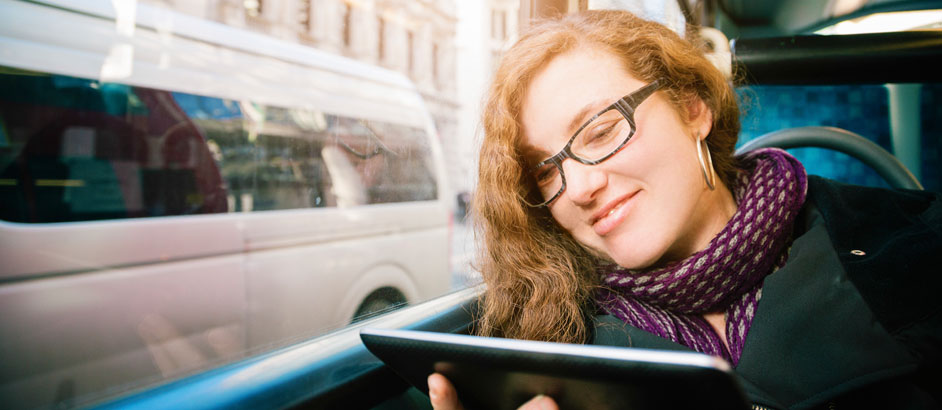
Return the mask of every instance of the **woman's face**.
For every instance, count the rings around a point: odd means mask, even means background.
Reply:
[[[720,231],[735,211],[735,204],[728,190],[718,181],[716,191],[708,190],[697,157],[696,137],[708,135],[712,121],[711,114],[699,100],[691,105],[694,118],[685,122],[661,92],[656,92],[638,106],[634,116],[637,127],[634,136],[618,153],[598,165],[585,165],[567,158],[562,166],[566,181],[565,191],[548,206],[555,220],[584,246],[624,267],[642,268],[683,258],[705,247],[716,233]],[[523,149],[526,161],[531,166],[559,152],[577,129],[595,114],[623,96],[648,84],[629,75],[620,60],[609,52],[594,48],[583,48],[554,57],[533,79],[523,104],[522,119],[525,140]]]

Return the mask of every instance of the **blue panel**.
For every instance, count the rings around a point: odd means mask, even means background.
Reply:
[[[841,85],[837,86],[750,86],[737,89],[743,111],[741,132],[738,146],[769,132],[786,128],[806,126],[832,126],[846,129],[864,136],[891,152],[888,100],[888,92],[883,85]],[[924,84],[921,91],[922,145],[922,183],[927,190],[942,191],[942,155],[939,142],[942,138],[942,102],[942,84]],[[858,161],[840,153],[816,148],[790,150],[806,167],[810,173],[857,184],[884,187],[888,186],[879,175]]]

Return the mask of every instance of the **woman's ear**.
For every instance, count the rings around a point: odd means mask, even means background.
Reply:
[[[700,138],[705,138],[711,133],[713,122],[713,113],[700,98],[695,97],[690,100],[687,108],[688,116],[687,123],[694,135],[700,134]]]

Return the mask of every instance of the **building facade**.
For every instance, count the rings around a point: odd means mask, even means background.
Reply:
[[[458,2],[457,7],[459,17],[457,43],[457,76],[460,80],[457,85],[459,99],[462,103],[459,114],[457,145],[453,148],[462,160],[456,165],[462,168],[458,173],[461,179],[455,183],[457,192],[472,192],[476,181],[477,161],[480,141],[483,136],[480,119],[484,97],[500,57],[506,49],[516,41],[518,34],[520,0],[478,0]]]

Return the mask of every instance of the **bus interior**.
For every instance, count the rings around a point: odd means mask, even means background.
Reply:
[[[882,0],[836,1],[823,0],[793,1],[676,0],[687,21],[715,31],[703,40],[723,64],[728,64],[744,110],[739,146],[742,151],[766,145],[787,148],[813,173],[857,184],[942,191],[942,88],[940,64],[942,60],[942,1]],[[333,332],[195,374],[140,389],[116,392],[102,400],[82,405],[100,408],[313,408],[317,409],[350,408],[404,409],[429,408],[428,398],[397,376],[361,344],[358,332],[363,327],[394,328],[465,334],[473,332],[475,307],[485,285],[477,285],[359,322]],[[521,0],[522,19],[600,5],[611,6],[620,2]],[[921,24],[917,12],[935,12],[936,20]],[[909,24],[886,23],[886,16],[895,16]],[[877,24],[881,30],[866,29]],[[867,32],[853,32],[854,27]]]

